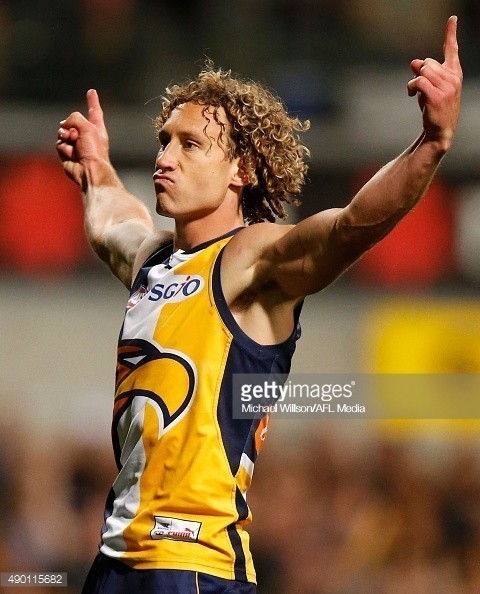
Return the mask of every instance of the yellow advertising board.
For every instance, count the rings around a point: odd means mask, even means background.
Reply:
[[[365,372],[379,374],[480,374],[480,301],[459,299],[417,298],[402,299],[395,298],[384,301],[370,310],[365,318],[364,333]],[[478,418],[458,419],[429,419],[427,414],[418,419],[394,419],[375,422],[388,431],[399,432],[443,433],[471,435],[476,437],[480,436],[480,406]],[[427,391],[424,395],[424,411],[435,411],[435,400],[439,395]],[[462,393],[450,395],[461,400]]]

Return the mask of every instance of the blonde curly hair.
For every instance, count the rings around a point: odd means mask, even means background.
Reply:
[[[300,142],[297,132],[303,132],[309,129],[311,123],[289,116],[281,100],[259,83],[234,77],[229,70],[215,69],[211,61],[207,62],[197,78],[184,84],[167,87],[160,114],[154,122],[158,133],[176,107],[187,102],[194,102],[205,106],[203,114],[207,121],[205,132],[210,120],[207,113],[209,107],[213,108],[213,118],[221,126],[220,141],[226,128],[218,118],[218,108],[223,107],[230,126],[226,139],[227,158],[241,157],[244,171],[250,183],[242,191],[243,216],[246,223],[256,223],[266,220],[274,222],[276,216],[284,220],[287,216],[283,203],[300,205],[299,194],[304,183],[308,167],[303,159],[310,153]]]

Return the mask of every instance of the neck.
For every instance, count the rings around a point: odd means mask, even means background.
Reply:
[[[236,228],[244,226],[243,214],[241,204],[239,192],[228,192],[217,208],[182,217],[175,219],[174,244],[174,250],[178,249],[189,250],[203,243],[211,240],[223,235]]]
[[[208,216],[201,218],[187,221],[183,220],[176,220],[175,224],[174,239],[174,249],[181,249],[186,250],[191,249],[205,242],[209,241],[225,234],[234,229],[244,226],[243,216],[239,212],[238,215],[233,217],[217,220],[217,217]]]

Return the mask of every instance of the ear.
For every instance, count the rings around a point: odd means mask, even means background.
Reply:
[[[231,185],[238,187],[242,187],[242,188],[251,183],[251,181],[245,168],[243,162],[241,158],[239,158],[232,176]]]

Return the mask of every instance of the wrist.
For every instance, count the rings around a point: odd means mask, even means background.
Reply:
[[[437,154],[441,158],[448,152],[451,147],[453,140],[453,134],[449,136],[445,135],[441,136],[442,137],[437,136],[429,135],[426,131],[423,136],[422,143],[426,146],[431,150],[433,154]]]
[[[115,170],[109,160],[103,159],[98,159],[96,160],[91,160],[84,165],[83,188],[85,190],[89,188],[102,186],[111,187],[118,187],[123,186]]]
[[[438,164],[446,153],[448,152],[451,146],[453,138],[442,137],[442,138],[430,136],[428,133],[424,132],[414,144],[412,152],[417,152],[419,149],[424,155],[429,154],[428,161]]]

